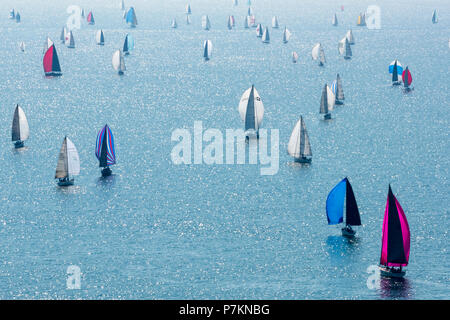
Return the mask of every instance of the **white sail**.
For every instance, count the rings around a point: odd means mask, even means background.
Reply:
[[[12,141],[24,141],[28,139],[29,135],[29,127],[27,119],[23,110],[20,106],[17,105],[14,114],[12,126]]]
[[[65,43],[68,48],[75,48],[75,44],[73,35],[72,31],[68,31],[70,32],[67,34]]]
[[[121,50],[118,50],[114,52],[112,59],[112,64],[114,69],[120,73],[125,71],[126,69],[124,59]]]
[[[121,10],[125,10],[125,7],[124,0],[121,0],[120,5]]]
[[[68,174],[71,175],[78,175],[80,172],[80,162],[78,153],[76,148],[72,141],[68,138],[67,139],[67,156]]]
[[[267,43],[271,42],[270,41],[270,38],[269,31],[268,27],[265,27],[262,37],[262,42]]]
[[[187,25],[191,24],[191,20],[189,15],[186,15],[186,24],[189,24]]]
[[[272,28],[279,28],[279,25],[278,20],[276,16],[275,15],[272,19]]]
[[[23,53],[25,50],[25,43],[22,41],[19,46],[20,49]]]
[[[338,46],[338,50],[340,55],[344,55],[345,53],[345,44],[346,40],[348,41],[346,37],[345,37],[339,41]]]
[[[173,18],[171,27],[173,28],[177,28],[177,22],[175,18],[174,20]]]
[[[332,20],[332,25],[335,26],[339,25],[338,24],[337,16],[335,13]]]
[[[311,148],[305,124],[302,117],[297,121],[291,134],[288,145],[288,153],[293,157],[299,159],[303,157],[308,157],[312,156]]]
[[[203,49],[204,53],[203,55],[206,60],[209,60],[211,58],[212,50],[212,42],[209,40],[205,40],[204,42]]]
[[[96,41],[98,45],[103,45],[104,43],[104,37],[103,32],[101,29],[97,31],[96,36]]]
[[[291,34],[291,32],[285,27],[283,35],[283,42],[286,43],[290,40]]]
[[[313,60],[319,60],[319,65],[323,65],[325,62],[325,56],[324,51],[320,43],[318,43],[313,47],[312,52],[312,56]]]
[[[52,40],[48,37],[47,38],[44,44],[43,53],[44,53],[54,44]]]
[[[245,121],[246,117],[247,109],[249,102],[250,95],[252,88],[254,89],[253,94],[253,99],[255,115],[256,125],[258,129],[261,123],[262,123],[264,112],[264,107],[261,99],[258,92],[257,91],[254,87],[251,87],[245,91],[242,96],[240,100],[239,107],[239,112],[242,120]]]
[[[205,16],[202,16],[202,27],[204,30],[208,30],[212,27],[211,26],[209,19],[207,15],[203,15]]]
[[[346,38],[347,38],[350,44],[354,44],[354,37],[352,31],[353,30],[348,30],[347,35],[346,33]]]
[[[328,111],[332,111],[334,107],[336,98],[335,95],[329,86],[327,86],[327,97],[328,107]]]
[[[292,59],[293,63],[296,63],[298,61],[298,57],[299,57],[297,53],[295,51],[293,52],[292,53]]]

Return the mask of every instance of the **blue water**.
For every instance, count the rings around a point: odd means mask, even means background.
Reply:
[[[282,29],[271,31],[271,44],[263,45],[253,31],[242,28],[247,7],[244,0],[234,9],[231,0],[192,0],[192,25],[185,25],[185,1],[125,1],[135,7],[139,26],[130,30],[123,22],[118,0],[2,1],[0,5],[0,94],[0,299],[59,298],[126,299],[450,299],[449,258],[449,108],[450,6],[448,1],[297,1],[252,0],[256,19],[266,25],[277,14],[281,26],[287,25],[294,35],[288,44],[281,43]],[[204,128],[243,128],[237,108],[241,94],[254,83],[266,107],[262,128],[280,130],[279,172],[272,176],[261,176],[261,165],[174,165],[171,160],[171,132],[177,128],[193,129],[194,121],[202,121]],[[389,182],[404,209],[411,229],[411,256],[405,280],[398,282],[382,281],[379,288],[369,289],[367,268],[380,262],[381,228]],[[363,221],[353,242],[340,237],[340,226],[327,226],[325,202],[328,191],[346,175],[351,180]],[[53,180],[60,145],[67,134],[79,149],[82,170],[72,187],[60,189]],[[102,180],[94,152],[96,133],[107,122],[115,136],[117,160],[111,179]],[[296,166],[286,152],[289,135],[300,115],[304,116],[313,151],[313,163],[306,167]],[[83,21],[80,30],[74,30],[76,49],[68,49],[57,40],[68,17],[67,8],[71,3],[93,11],[97,25],[89,26]],[[338,74],[342,77],[346,104],[335,108],[332,121],[325,123],[318,114],[321,88]],[[15,151],[9,137],[15,103],[22,105],[30,125],[30,137],[23,150]],[[55,42],[64,76],[56,79],[44,79],[42,67],[42,47],[47,34]],[[387,65],[396,58],[411,69],[415,90],[410,95],[391,87]],[[134,35],[136,48],[126,59],[127,73],[120,78],[111,67],[112,52],[121,47],[126,33]],[[373,3],[381,7],[381,30],[355,27],[357,15]],[[347,62],[337,55],[337,43],[350,27],[354,34],[353,58]],[[71,265],[81,267],[81,290],[66,289],[67,267]],[[320,69],[310,56],[311,48],[317,41],[323,44],[328,64]],[[202,58],[202,44],[207,38],[213,42],[213,58],[206,64]],[[8,10],[13,7],[19,11],[23,21],[19,24],[8,19]],[[106,46],[95,46],[95,32],[104,29]],[[201,14],[209,14],[212,30],[201,30]],[[237,28],[229,32],[225,24],[229,14],[235,15]],[[433,26],[430,16],[436,7],[440,21]],[[292,64],[290,55],[295,49],[300,55],[298,64]],[[339,27],[330,26],[333,13],[338,12]],[[175,16],[180,27],[174,31],[169,25]],[[22,40],[27,45],[24,54],[17,47]]]

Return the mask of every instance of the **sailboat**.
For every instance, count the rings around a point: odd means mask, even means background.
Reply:
[[[17,104],[14,113],[12,125],[12,140],[14,143],[15,148],[20,148],[24,147],[24,141],[28,139],[29,135],[29,127],[27,119],[24,112],[22,108]]]
[[[251,7],[249,5],[248,11],[247,12],[248,16],[252,16],[253,15],[253,11]]]
[[[127,13],[126,18],[126,22],[131,28],[135,28],[137,24],[138,24],[134,7],[130,7]]]
[[[382,245],[380,263],[380,273],[382,276],[399,278],[404,276],[406,273],[402,268],[408,265],[410,250],[410,229],[404,212],[400,204],[394,195],[389,184],[388,194],[383,222],[382,233]]]
[[[389,73],[393,74],[392,75],[392,85],[400,85],[402,80],[401,78],[403,73],[403,68],[400,62],[396,59],[389,64]]]
[[[72,141],[66,136],[64,139],[62,146],[60,150],[58,161],[55,174],[55,179],[58,179],[58,186],[69,186],[74,184],[74,180],[73,176],[78,175],[80,171],[80,162],[78,153],[76,148]]]
[[[346,177],[333,188],[328,195],[326,203],[326,209],[328,224],[331,225],[339,224],[344,222],[344,198],[345,200],[345,227],[341,229],[343,237],[354,237],[357,232],[350,227],[353,226],[360,226],[361,224],[360,216],[353,189],[347,177]]]
[[[124,0],[121,0],[120,5],[121,10],[125,10],[125,5]]]
[[[402,76],[402,78],[404,86],[404,88],[403,88],[405,92],[408,92],[414,89],[410,87],[412,82],[412,77],[410,72],[408,68],[408,66],[405,67],[407,68],[403,71]]]
[[[101,172],[103,177],[110,176],[112,171],[109,166],[116,164],[116,160],[113,134],[107,124],[98,132],[96,141],[96,145],[95,154],[99,162],[99,167],[103,168]]]
[[[248,16],[246,16],[244,20],[244,27],[245,29],[249,29],[250,27],[250,21],[249,23],[250,19],[249,21],[250,17]]]
[[[204,43],[203,48],[204,46],[203,52],[203,56],[205,60],[206,61],[207,61],[211,58],[212,48],[212,42],[209,40],[205,40]]]
[[[83,8],[81,10],[81,17],[84,18],[85,16],[85,12]]]
[[[278,20],[276,16],[275,15],[272,19],[272,28],[278,29],[279,27],[279,25]]]
[[[20,23],[21,19],[20,12],[19,14],[18,10],[15,16],[15,19],[17,23]]]
[[[210,30],[211,26],[210,21],[207,15],[203,15],[205,16],[202,16],[202,28],[205,30]]]
[[[352,30],[348,30],[346,34],[346,37],[350,44],[351,45],[355,44],[354,40],[354,36],[353,35]]]
[[[43,59],[43,63],[44,71],[46,76],[61,76],[62,74],[58,57],[56,49],[54,43],[46,52],[44,55]]]
[[[234,16],[232,16],[232,15],[228,17],[227,26],[230,31],[234,26],[235,25]]]
[[[15,10],[13,9],[11,9],[9,13],[9,19],[15,19]]]
[[[104,34],[102,30],[103,29],[101,29],[97,31],[96,37],[96,41],[97,45],[104,45]]]
[[[112,57],[112,62],[113,68],[117,71],[119,75],[123,75],[126,70],[126,68],[124,58],[122,53],[120,50],[120,49],[115,51]]]
[[[438,11],[434,10],[432,18],[432,23],[435,24],[438,22],[437,12]]]
[[[269,31],[268,27],[265,27],[262,37],[262,42],[264,43],[268,43],[266,44],[270,43],[270,38]]]
[[[326,83],[322,91],[320,106],[320,110],[319,112],[320,114],[324,114],[324,120],[328,120],[332,118],[331,117],[330,111],[332,111],[332,107],[331,109],[329,108],[330,104],[328,101],[328,87]]]
[[[292,59],[293,63],[297,63],[299,57],[297,53],[298,52],[293,51],[295,52],[292,52]]]
[[[95,23],[94,15],[93,15],[92,11],[88,13],[87,17],[87,21],[89,25],[94,25]]]
[[[311,163],[312,159],[312,153],[308,135],[305,123],[301,115],[300,118],[295,125],[290,137],[288,145],[288,153],[294,158],[296,162],[303,163]]]
[[[178,27],[176,19],[174,18],[172,21],[171,27],[173,28],[177,28]]]
[[[69,31],[69,33],[67,35],[65,43],[68,48],[75,48],[75,44],[73,35],[72,31]]]
[[[284,44],[288,43],[289,40],[291,36],[292,35],[290,31],[285,27],[284,29],[283,36],[283,43],[286,43]]]
[[[263,34],[263,28],[261,24],[257,24],[256,31],[257,36],[258,38],[262,38]]]
[[[65,43],[65,42],[67,31],[66,27],[63,27],[61,31],[60,37],[61,43]]]
[[[318,43],[313,47],[312,52],[312,59],[314,60],[318,60],[319,62],[319,66],[323,66],[326,61],[325,60],[325,56],[324,51],[320,43]]]
[[[187,4],[186,9],[186,14],[188,15],[192,14],[191,9],[191,8],[190,4]]]
[[[332,20],[332,25],[334,26],[338,26],[338,21],[336,13],[335,13]]]
[[[131,34],[127,34],[124,41],[123,50],[124,55],[129,55],[130,51],[132,51],[134,48],[134,39]]]
[[[22,41],[19,46],[20,49],[23,53],[25,50],[25,43]]]
[[[344,56],[344,59],[351,59],[352,53],[352,52],[349,41],[348,41],[347,37],[344,37],[340,42],[339,40],[338,50],[340,54]]]
[[[345,102],[342,101],[345,99],[340,76],[337,73],[337,77],[336,80],[333,81],[331,89],[332,91],[335,95],[335,105],[341,105]]]
[[[54,44],[52,40],[48,37],[47,37],[46,41],[44,43],[43,53],[44,53]]]
[[[238,6],[238,0],[233,0],[233,2],[234,6]]]
[[[187,25],[191,24],[191,20],[189,15],[186,15],[186,23]]]
[[[242,96],[240,100],[239,107],[239,111],[241,118],[245,123],[245,130],[246,138],[257,135],[255,136],[259,139],[259,129],[263,119],[264,111],[264,107],[261,99],[258,92],[252,84],[252,87],[246,90]]]
[[[249,27],[253,28],[256,27],[256,20],[254,15],[249,15],[248,17],[247,15],[248,21],[248,23]]]
[[[358,17],[357,22],[357,26],[366,26],[365,16],[365,12],[363,15],[363,13],[359,13],[361,14]]]

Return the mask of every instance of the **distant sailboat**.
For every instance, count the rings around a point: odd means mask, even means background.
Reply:
[[[291,35],[292,35],[290,31],[285,27],[283,34],[283,43],[286,43],[284,44],[288,43],[288,42],[290,39]]]
[[[92,12],[89,12],[87,17],[87,21],[89,25],[94,25],[95,23],[95,21],[94,16]]]
[[[279,27],[278,19],[275,15],[272,19],[272,28],[274,28],[278,29]]]
[[[435,24],[438,22],[437,12],[438,11],[434,10],[432,18],[432,23]]]
[[[345,227],[341,229],[343,237],[353,237],[357,232],[350,227],[353,226],[360,226],[361,224],[360,216],[353,189],[347,177],[345,178],[333,188],[328,195],[326,203],[326,208],[328,224],[331,225],[339,224],[344,222],[344,199],[345,201]]]
[[[249,19],[251,17],[247,16],[246,16],[244,20],[244,27],[245,29],[249,29],[250,28],[250,24]]]
[[[247,12],[248,16],[252,16],[253,15],[253,11],[251,7],[249,7]]]
[[[270,38],[269,31],[268,27],[265,27],[262,37],[262,42],[264,43],[268,43],[266,44],[270,43]]]
[[[297,53],[298,52],[293,51],[295,52],[292,52],[292,59],[293,63],[297,63],[299,57]]]
[[[103,168],[101,172],[103,177],[110,176],[112,172],[109,166],[116,164],[116,159],[114,143],[114,138],[112,133],[107,123],[98,133],[96,141],[95,155],[99,161],[99,167]]]
[[[191,8],[190,4],[187,4],[186,9],[186,14],[188,15],[192,14],[191,9]]]
[[[318,43],[313,47],[312,52],[312,59],[314,60],[318,60],[319,62],[319,66],[323,66],[326,61],[325,60],[325,56],[324,51],[320,43]]]
[[[69,138],[65,137],[62,146],[60,150],[58,161],[55,174],[55,179],[58,179],[58,186],[69,186],[74,184],[74,180],[73,176],[78,175],[80,171],[80,162],[78,153],[76,148],[72,141]]]
[[[356,42],[354,42],[354,37],[352,31],[353,30],[348,30],[347,35],[346,33],[346,37],[350,44],[352,45]]]
[[[344,59],[351,59],[352,53],[352,52],[349,41],[348,41],[347,37],[344,37],[340,42],[339,40],[338,50],[340,54],[344,56]]]
[[[186,15],[186,23],[187,25],[191,24],[191,20],[189,15]]]
[[[302,163],[311,163],[312,159],[312,153],[310,144],[309,139],[304,121],[302,115],[294,127],[289,140],[288,147],[288,154],[294,157],[295,161]]]
[[[205,30],[210,30],[211,26],[209,18],[207,15],[203,15],[205,16],[202,16],[202,28]]]
[[[25,51],[25,43],[22,41],[19,46],[19,47],[22,53],[23,52]]]
[[[17,23],[20,23],[21,19],[20,13],[18,11],[15,16],[15,19]]]
[[[54,44],[52,40],[48,37],[47,37],[46,41],[44,43],[43,53],[45,54],[46,51]]]
[[[72,31],[69,31],[69,33],[67,35],[65,43],[68,48],[75,48],[75,44],[73,35]]]
[[[206,40],[204,41],[203,50],[203,56],[205,60],[206,61],[210,60],[212,52],[212,42],[210,40]]]
[[[252,28],[256,27],[256,20],[254,15],[249,15],[248,17],[247,15],[248,22],[248,26]]]
[[[121,0],[120,5],[121,10],[125,10],[125,5],[124,0]]]
[[[103,29],[101,29],[97,31],[96,37],[96,41],[97,45],[104,45],[104,34],[102,30]]]
[[[67,31],[66,27],[63,27],[61,31],[60,37],[61,43],[65,43],[66,40],[64,39],[66,39]]]
[[[233,4],[234,6],[238,6],[238,0],[233,0]]]
[[[17,104],[14,113],[12,125],[12,140],[14,143],[15,148],[22,148],[24,145],[24,141],[28,139],[29,135],[29,128],[27,119],[24,112],[21,107]]]
[[[263,28],[261,24],[258,24],[256,28],[256,33],[258,38],[262,38],[263,34]]]
[[[338,26],[338,21],[336,13],[335,13],[332,20],[332,25],[334,26]]]
[[[132,51],[134,48],[134,39],[131,34],[127,34],[124,41],[123,50],[123,54],[125,55],[129,55],[130,51]]]
[[[11,9],[9,13],[9,19],[15,19],[15,10],[13,9]]]
[[[328,120],[331,119],[331,115],[330,112],[332,109],[330,110],[329,108],[328,95],[327,91],[328,87],[326,83],[322,91],[320,106],[320,110],[319,112],[320,114],[324,114],[324,120]]]
[[[335,105],[341,105],[345,102],[342,101],[345,99],[340,76],[337,73],[337,78],[333,82],[331,90],[335,95]]]
[[[115,51],[112,57],[112,62],[113,68],[117,71],[119,75],[123,75],[126,70],[126,68],[124,58],[122,53],[119,48],[119,50]]]
[[[357,22],[357,26],[366,26],[365,16],[365,12],[364,14],[360,13],[360,15],[358,17]]]
[[[138,24],[134,7],[130,7],[127,13],[126,18],[126,22],[131,28],[135,28],[137,25]]]
[[[400,62],[396,59],[397,60],[392,61],[390,65],[389,66],[389,73],[393,74],[392,75],[392,85],[400,85],[402,81],[403,68]]]
[[[81,17],[84,18],[85,16],[85,12],[83,8],[81,10]]]
[[[258,92],[252,84],[252,87],[246,90],[242,96],[240,100],[239,107],[239,111],[241,118],[245,123],[245,131],[246,137],[253,136],[259,137],[259,129],[263,119],[264,111],[264,107],[261,99]]]
[[[177,28],[178,27],[176,19],[174,18],[172,21],[171,27],[173,28]]]
[[[56,49],[54,45],[54,43],[46,52],[44,55],[43,59],[43,63],[44,71],[46,76],[61,76],[62,74],[58,57]]]
[[[230,31],[234,26],[235,24],[234,16],[232,16],[232,15],[228,17],[227,26]]]
[[[412,77],[407,65],[406,70],[404,70],[402,74],[402,78],[404,86],[404,91],[408,92],[414,89],[412,87],[411,89]]]
[[[400,204],[392,192],[390,184],[388,193],[383,222],[382,233],[382,245],[380,263],[380,272],[382,276],[391,277],[403,277],[406,272],[402,268],[408,265],[410,250],[410,229],[404,212]]]

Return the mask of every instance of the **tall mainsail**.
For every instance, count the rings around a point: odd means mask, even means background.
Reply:
[[[283,43],[287,43],[290,39],[291,35],[291,32],[285,27],[283,34]]]
[[[24,112],[22,108],[17,104],[14,113],[12,125],[12,141],[15,142],[19,141],[21,142],[27,140],[29,136],[29,127],[27,119]]]
[[[268,27],[265,27],[262,37],[262,42],[265,43],[269,43],[270,41],[269,31]]]
[[[73,35],[72,31],[69,31],[66,38],[66,42],[65,43],[68,48],[75,48],[74,36]]]
[[[96,41],[98,45],[104,45],[104,34],[102,30],[101,28],[100,31],[99,29],[96,35]]]
[[[46,76],[58,76],[62,75],[58,57],[54,43],[46,52],[44,55],[43,59],[43,63],[44,71]]]
[[[58,161],[55,174],[55,178],[66,178],[74,175],[78,175],[80,171],[80,162],[78,153],[76,148],[72,141],[69,138],[65,137],[62,146],[60,150]]]
[[[202,16],[202,28],[205,30],[210,30],[211,26],[209,18],[207,15],[203,15],[205,16]]]
[[[305,123],[302,116],[301,116],[294,127],[293,131],[292,131],[288,145],[288,152],[293,158],[299,159],[312,156],[312,153],[308,135],[307,132]]]
[[[272,19],[272,28],[279,28],[279,25],[277,16],[274,16]]]
[[[352,31],[353,30],[348,30],[347,34],[346,32],[346,37],[351,45],[352,45],[356,42],[354,42],[354,37]]]
[[[251,130],[258,131],[263,119],[264,111],[264,107],[261,99],[258,92],[252,84],[252,87],[246,90],[242,96],[239,105],[239,111],[241,119],[245,121],[245,130]]]
[[[346,225],[357,226],[361,225],[360,215],[354,194],[353,189],[350,183],[347,178],[345,178],[337,184],[330,192],[328,195],[326,203],[326,208],[328,224],[331,225],[342,223],[344,222],[344,199],[345,201],[345,210],[346,208],[345,221]]]
[[[136,27],[137,23],[138,24],[134,7],[130,7],[127,13],[126,18],[126,23],[129,24],[130,27]]]
[[[437,12],[438,11],[434,10],[432,18],[432,21],[434,24],[438,22]]]
[[[339,74],[337,74],[336,81],[336,100],[337,100],[341,101],[345,99],[342,84],[342,82]]]
[[[122,53],[120,50],[116,50],[113,55],[112,60],[112,64],[114,69],[117,71],[119,75],[123,74],[126,69],[124,58]]]
[[[335,13],[332,20],[332,24],[333,26],[337,26],[338,25],[338,21],[336,13]]]
[[[312,56],[313,60],[317,60],[319,61],[319,65],[321,66],[326,62],[325,60],[325,56],[324,51],[320,43],[318,43],[313,47],[312,52]]]
[[[327,89],[328,87],[326,83],[322,91],[320,106],[320,114],[324,114],[325,116],[329,115],[329,111],[328,106],[329,105],[328,100]]]
[[[212,48],[212,42],[210,40],[206,40],[205,39],[204,44],[203,56],[206,61],[210,59],[211,58]]]
[[[114,138],[112,133],[107,123],[98,133],[96,141],[95,155],[99,161],[99,167],[107,167],[116,164],[116,159],[114,143]]]

